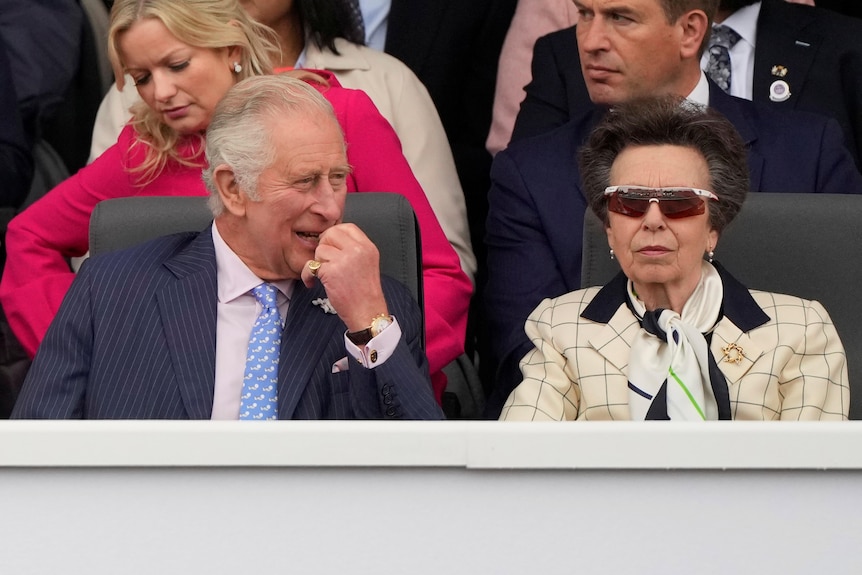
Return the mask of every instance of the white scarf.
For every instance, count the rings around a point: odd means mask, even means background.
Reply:
[[[671,310],[663,310],[658,319],[659,326],[667,335],[666,341],[649,333],[643,328],[637,333],[632,344],[628,372],[629,383],[650,397],[629,388],[629,404],[632,420],[644,420],[654,397],[667,380],[667,413],[671,420],[718,420],[718,409],[710,381],[708,358],[709,350],[703,334],[712,330],[718,318],[723,299],[723,286],[719,275],[713,266],[703,261],[701,280],[685,304],[681,315]],[[636,313],[641,320],[646,310],[643,302],[634,295],[633,284],[628,280],[628,296]]]

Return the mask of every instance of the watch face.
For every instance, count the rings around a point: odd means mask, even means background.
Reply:
[[[382,316],[375,318],[372,322],[371,327],[372,337],[375,337],[387,327],[392,324],[392,319],[388,316]]]

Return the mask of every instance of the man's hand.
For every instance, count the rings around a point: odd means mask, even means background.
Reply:
[[[350,332],[360,331],[368,327],[375,316],[388,313],[380,280],[379,253],[376,247],[364,233],[354,224],[344,223],[333,226],[321,234],[318,247],[315,251],[315,260],[321,264],[315,275],[306,263],[302,271],[302,280],[308,288],[314,285],[315,277],[323,284],[330,302]]]

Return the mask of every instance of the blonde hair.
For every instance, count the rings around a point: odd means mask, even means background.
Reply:
[[[241,46],[240,63],[243,69],[236,74],[237,80],[272,73],[272,62],[276,60],[279,53],[277,36],[271,29],[252,20],[236,0],[114,0],[108,39],[108,53],[113,66],[118,88],[123,89],[124,74],[119,47],[119,39],[137,21],[150,18],[159,20],[179,40],[193,47],[215,49]],[[153,181],[162,171],[170,159],[188,166],[203,166],[203,138],[201,134],[198,148],[191,158],[182,158],[177,149],[181,135],[164,123],[158,113],[142,101],[132,107],[132,123],[138,135],[135,143],[146,146],[145,162],[130,171],[142,174],[138,185],[145,185]]]

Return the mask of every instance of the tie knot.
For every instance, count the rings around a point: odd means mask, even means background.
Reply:
[[[713,26],[709,43],[709,47],[720,46],[729,50],[741,39],[741,36],[728,26],[720,25]]]
[[[667,333],[671,327],[671,321],[680,317],[677,313],[671,310],[662,308],[658,308],[652,311],[648,310],[643,313],[642,327],[646,332],[663,340],[667,340]],[[675,341],[678,336],[674,335]]]
[[[277,288],[273,285],[269,283],[262,283],[252,289],[252,293],[259,304],[264,308],[276,308],[276,298]]]

